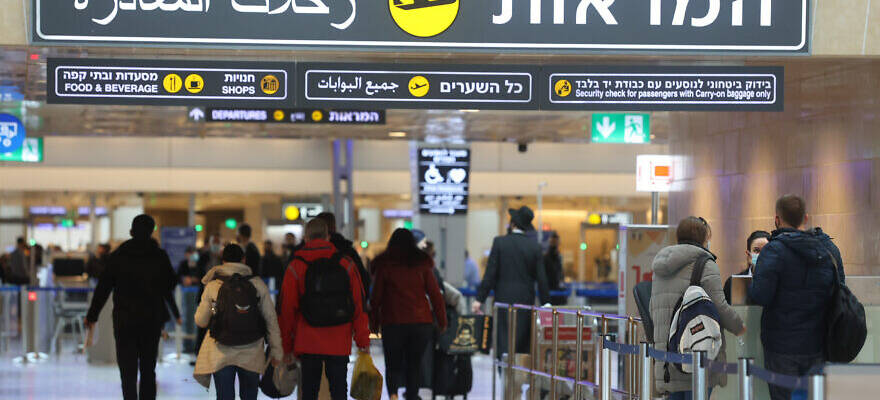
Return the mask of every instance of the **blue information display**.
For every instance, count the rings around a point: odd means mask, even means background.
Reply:
[[[191,246],[194,247],[196,243],[196,233],[193,228],[175,227],[162,227],[160,234],[162,247],[168,254],[172,264],[173,268],[177,269],[178,265],[184,260],[186,249]]]
[[[20,149],[24,141],[26,135],[25,128],[21,121],[14,116],[7,114],[0,114],[0,153],[10,153]]]

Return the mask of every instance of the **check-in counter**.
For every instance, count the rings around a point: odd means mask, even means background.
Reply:
[[[763,347],[760,339],[762,307],[758,306],[746,305],[746,289],[752,278],[735,276],[732,280],[732,288],[731,293],[733,308],[742,316],[747,328],[747,334],[742,337],[737,337],[729,332],[725,332],[727,358],[727,362],[736,362],[737,358],[746,357],[753,358],[756,366],[764,367]],[[859,299],[865,307],[868,330],[868,336],[862,351],[854,362],[860,364],[875,364],[880,363],[880,276],[849,276],[845,278],[847,285]],[[712,400],[737,400],[739,397],[736,376],[729,376],[727,386],[723,388],[716,387],[712,394]],[[768,385],[759,379],[755,379],[755,399],[769,399]]]

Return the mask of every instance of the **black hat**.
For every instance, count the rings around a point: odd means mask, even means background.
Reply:
[[[532,224],[532,220],[534,219],[534,213],[528,206],[523,206],[518,209],[509,209],[509,213],[511,218],[511,222],[517,227],[521,229],[527,231],[536,230]]]

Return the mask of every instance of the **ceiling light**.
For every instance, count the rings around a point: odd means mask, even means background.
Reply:
[[[465,113],[476,113],[481,111],[477,109],[476,109],[461,109],[460,112]]]
[[[398,131],[388,133],[389,137],[390,137],[400,138],[408,136],[406,132]]]

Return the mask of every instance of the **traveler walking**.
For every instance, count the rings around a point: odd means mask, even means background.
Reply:
[[[480,272],[477,264],[474,259],[470,257],[469,252],[465,249],[465,267],[464,269],[465,281],[469,289],[475,289],[479,286],[480,282]]]
[[[398,383],[404,380],[398,374],[405,373],[406,392],[404,397],[408,400],[419,399],[418,393],[420,384],[422,358],[432,341],[435,320],[440,331],[445,330],[447,322],[445,301],[434,275],[434,263],[427,254],[418,249],[412,232],[399,227],[392,235],[384,252],[373,261],[376,274],[372,293],[370,318],[373,332],[382,332],[386,366],[386,384],[389,396],[395,400],[398,395]]]
[[[688,217],[680,222],[676,234],[678,244],[662,249],[654,259],[652,267],[653,273],[653,284],[650,302],[650,314],[653,320],[655,344],[656,348],[662,351],[679,352],[679,348],[668,348],[673,317],[679,318],[678,307],[686,292],[691,295],[690,286],[700,287],[714,305],[712,326],[705,324],[704,333],[713,335],[710,339],[720,340],[722,342],[715,360],[721,362],[725,362],[722,328],[738,335],[745,334],[745,327],[741,317],[725,302],[719,268],[715,261],[715,257],[707,248],[711,235],[711,229],[704,219],[696,217]],[[677,366],[658,362],[655,366],[655,377],[657,392],[667,395],[670,400],[692,399],[692,377]],[[726,375],[722,374],[712,373],[709,380],[710,392],[712,387],[726,384]],[[704,270],[699,274],[699,265]],[[697,275],[693,272],[697,268]]]
[[[550,235],[548,242],[548,250],[544,256],[544,264],[548,281],[548,285],[551,291],[555,290],[558,291],[564,289],[562,285],[564,278],[562,259],[559,249],[559,243],[560,239],[558,233],[554,231]],[[550,303],[555,306],[567,304],[567,298],[563,296],[553,296]]]
[[[29,249],[25,240],[22,236],[16,239],[16,245],[14,250],[9,255],[9,270],[6,277],[6,283],[18,285],[25,285],[30,284],[31,277],[30,270],[30,266]]]
[[[245,255],[245,264],[250,267],[254,276],[261,276],[260,266],[261,268],[261,258],[259,250],[255,244],[251,242],[252,230],[251,226],[247,224],[242,224],[238,230],[237,243],[244,249]]]
[[[357,251],[353,246],[353,242],[347,239],[337,231],[337,223],[335,215],[329,212],[322,212],[316,218],[323,220],[327,226],[330,233],[329,240],[337,250],[354,262],[356,268],[360,276],[360,279],[363,286],[363,293],[367,294],[370,293],[371,283],[371,276],[365,267],[363,261]],[[364,307],[368,306],[366,298],[363,299]]]
[[[747,276],[753,276],[754,267],[763,248],[768,244],[771,237],[771,234],[765,231],[756,231],[751,233],[747,240],[746,254],[747,256],[747,268],[734,275]],[[728,277],[725,282],[724,287],[725,298],[727,299],[728,304],[731,304],[732,296],[731,292],[732,278]]]
[[[156,398],[156,380],[155,369],[162,326],[170,319],[169,306],[179,325],[181,321],[176,305],[173,301],[172,290],[176,282],[176,277],[167,254],[151,236],[155,228],[155,221],[149,215],[140,215],[134,218],[130,232],[132,238],[121,245],[110,256],[106,270],[101,275],[88,312],[85,323],[89,329],[93,329],[101,311],[112,291],[113,294],[113,322],[117,361],[121,377],[123,398],[127,400],[150,400]],[[138,389],[138,372],[140,372],[140,386]]]
[[[300,359],[302,370],[302,398],[306,400],[317,400],[322,373],[326,373],[332,400],[347,400],[347,367],[353,338],[361,352],[368,352],[370,343],[367,314],[363,310],[362,300],[364,296],[360,277],[353,262],[330,242],[328,226],[323,219],[315,218],[306,225],[305,234],[307,242],[303,249],[297,251],[294,261],[287,270],[282,287],[282,304],[279,318],[286,363],[290,363],[296,354]]]
[[[240,399],[245,400],[256,400],[258,392],[260,375],[266,366],[265,339],[269,341],[269,356],[273,366],[278,367],[283,356],[280,332],[274,305],[268,288],[258,276],[253,276],[250,268],[243,264],[244,252],[236,243],[225,246],[222,255],[223,264],[210,270],[202,280],[205,285],[205,290],[195,315],[196,325],[208,329],[195,366],[194,378],[208,389],[212,375],[215,383],[218,400],[235,400],[235,379],[238,375]]]
[[[820,228],[804,231],[808,219],[805,202],[802,198],[792,195],[784,195],[776,202],[775,230],[770,241],[762,250],[756,264],[752,282],[748,289],[749,299],[755,304],[763,307],[761,334],[765,357],[765,365],[768,370],[788,375],[801,376],[807,374],[811,369],[824,363],[825,335],[827,330],[825,318],[835,285],[835,267],[843,285],[845,277],[840,251],[830,238]],[[770,384],[770,395],[773,400],[790,399],[791,390]]]
[[[85,267],[85,271],[89,278],[97,281],[102,273],[106,268],[111,248],[109,244],[100,244],[97,248],[95,254],[90,254]]]
[[[289,232],[285,234],[285,241],[283,245],[283,259],[285,267],[292,262],[294,257],[294,253],[298,250],[303,247],[304,243],[305,242],[297,243],[297,237],[292,233]]]
[[[284,272],[284,266],[289,264],[284,264],[279,256],[275,254],[273,244],[269,239],[264,242],[261,270],[261,277],[265,279],[274,278],[276,283],[276,287],[280,287],[283,279]]]
[[[516,210],[509,210],[511,220],[510,233],[494,239],[486,270],[478,290],[476,300],[472,305],[472,311],[478,313],[482,311],[482,305],[488,297],[491,291],[495,290],[495,301],[511,304],[533,305],[535,301],[535,288],[536,284],[539,294],[540,304],[547,304],[550,300],[548,283],[543,262],[543,253],[539,243],[527,235],[534,230],[532,223],[534,214],[530,208],[524,206]],[[530,313],[518,312],[516,321],[515,344],[516,353],[530,354]],[[498,359],[509,348],[507,329],[499,329],[496,353]],[[499,310],[496,326],[502,327],[507,326],[507,310]]]

